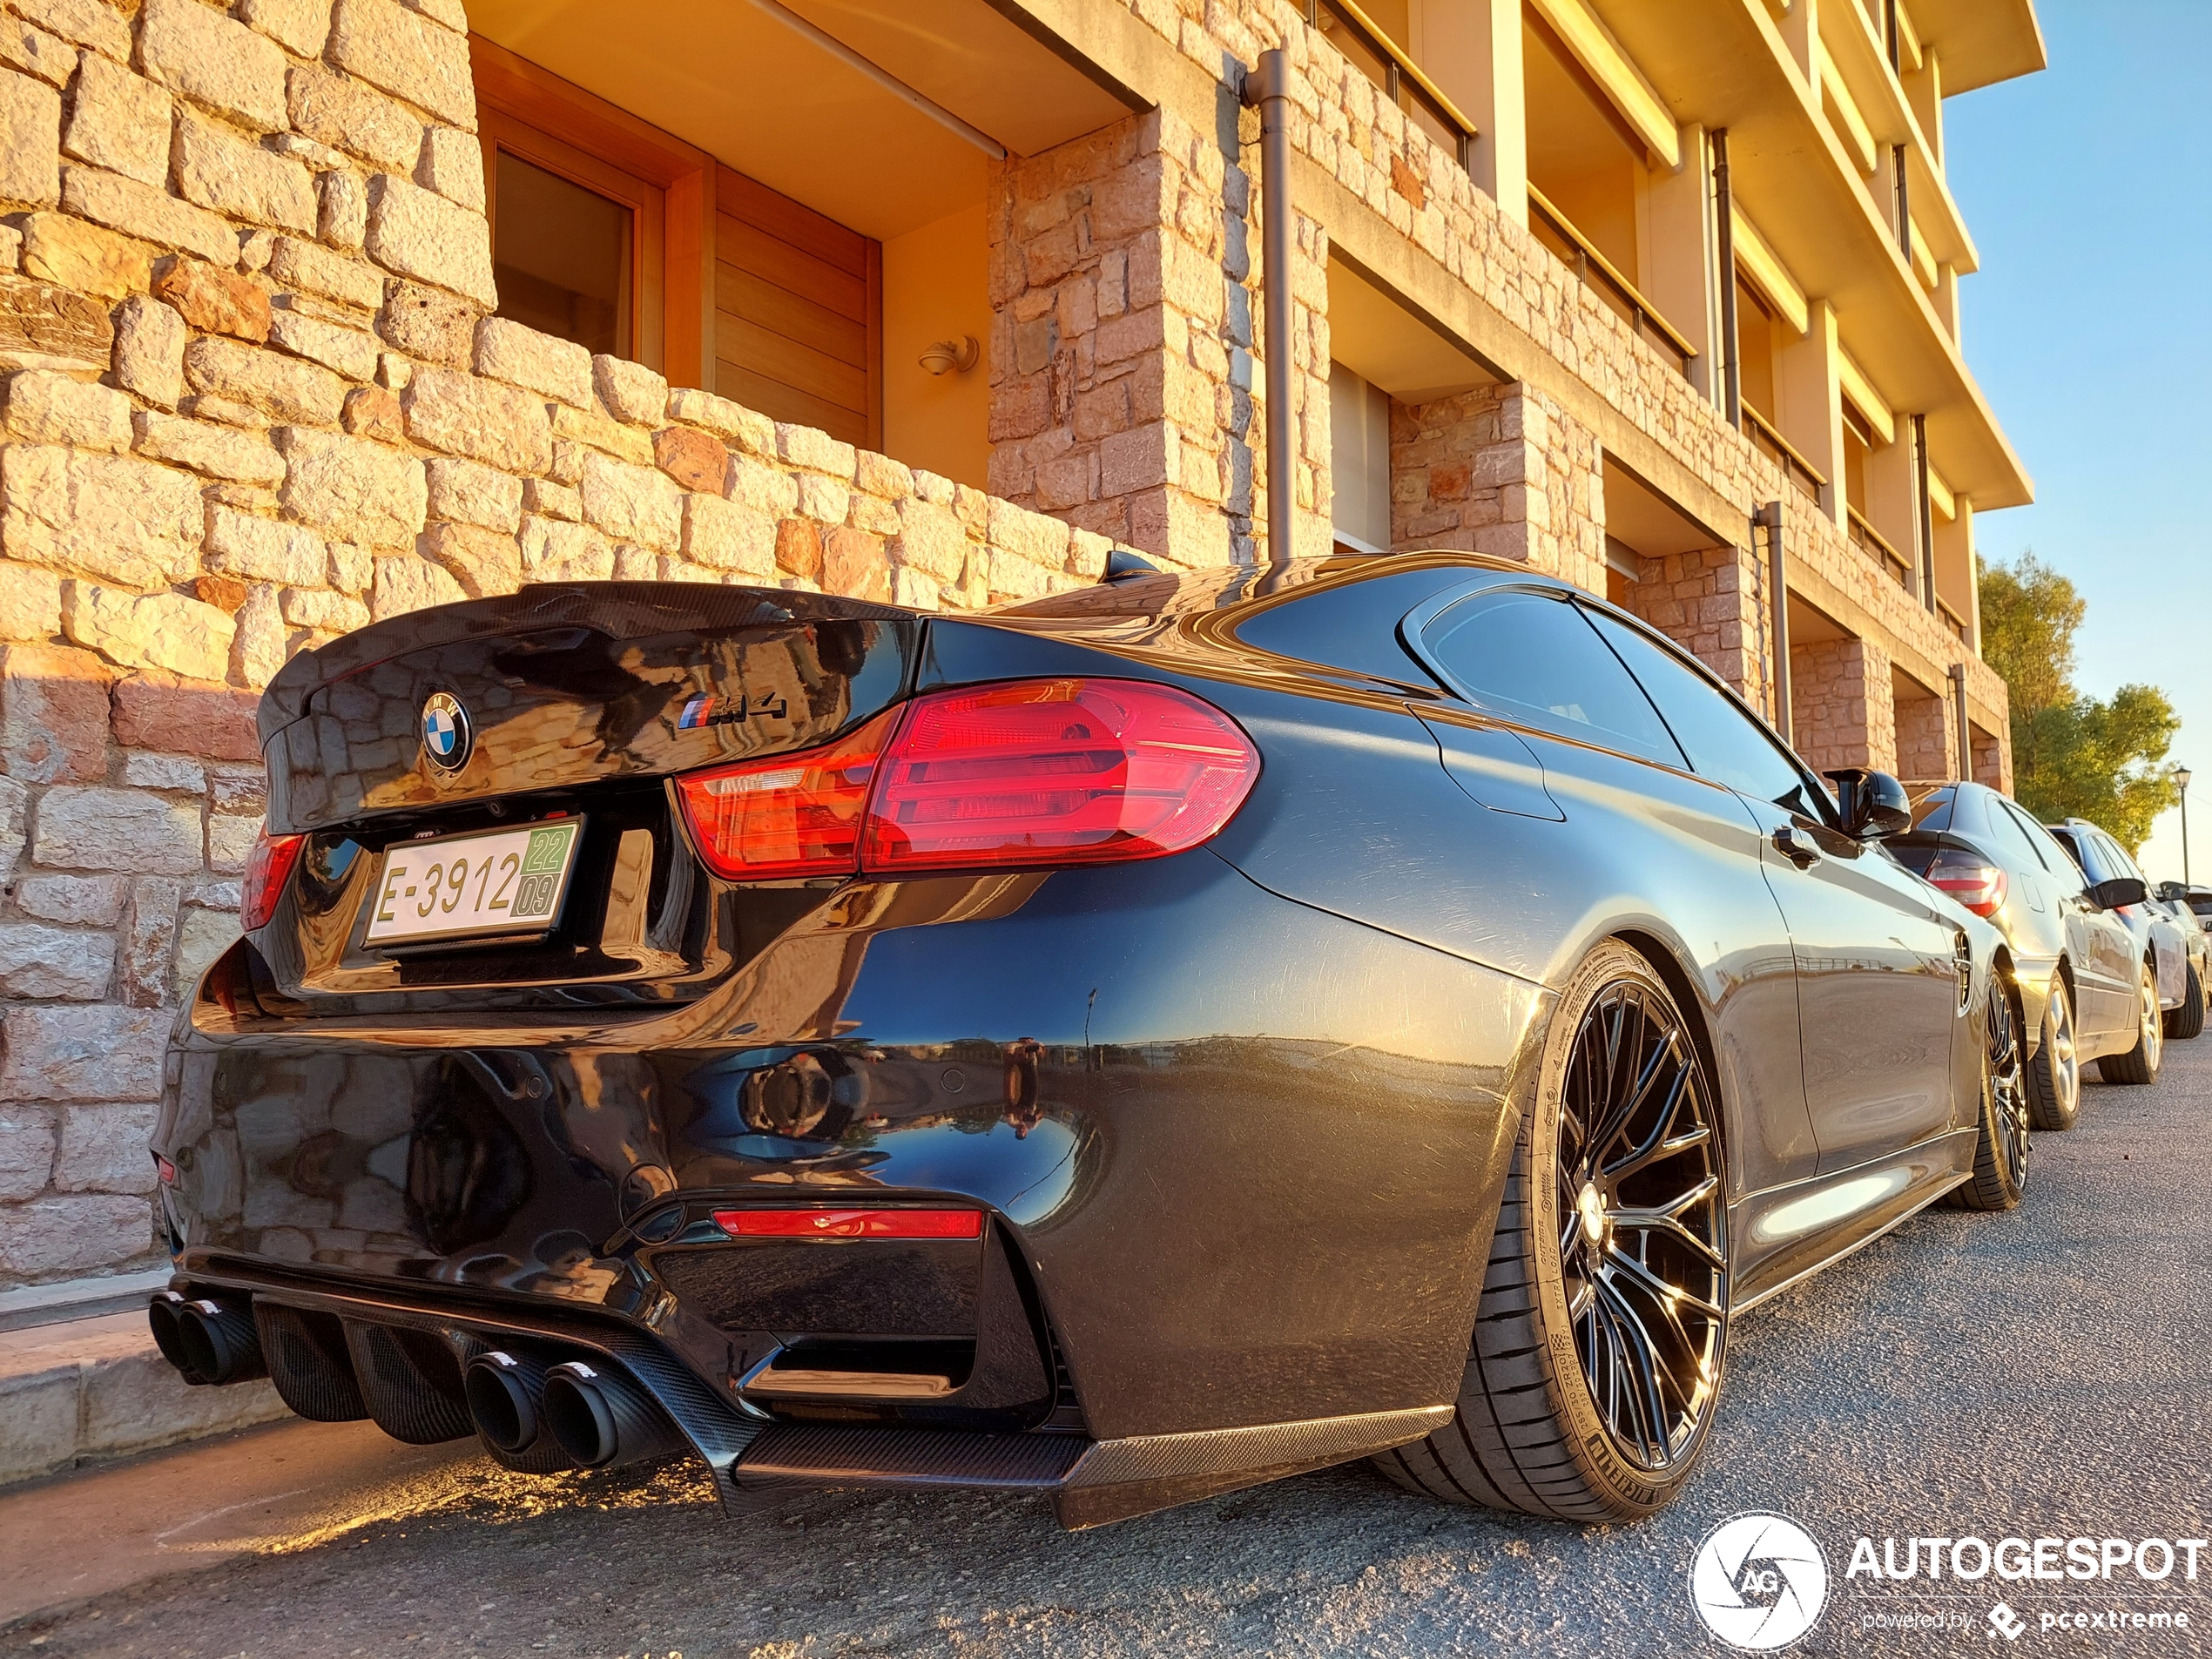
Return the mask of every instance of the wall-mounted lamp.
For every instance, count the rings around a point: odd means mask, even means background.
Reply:
[[[941,376],[949,372],[965,373],[974,367],[980,357],[980,344],[974,335],[964,335],[956,340],[941,340],[927,346],[919,356],[920,366],[933,376]]]

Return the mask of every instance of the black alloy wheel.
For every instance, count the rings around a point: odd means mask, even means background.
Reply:
[[[1730,1291],[1725,1146],[1714,1085],[1693,1028],[1653,964],[1623,941],[1605,941],[1568,977],[1552,1015],[1492,1241],[1467,1370],[1451,1423],[1375,1460],[1398,1483],[1440,1499],[1583,1522],[1635,1520],[1662,1507],[1688,1483],[1710,1434],[1725,1366]]]
[[[1691,1037],[1669,999],[1655,999],[1647,986],[1628,980],[1608,987],[1582,1016],[1558,1123],[1555,1173],[1561,1266],[1583,1379],[1616,1450],[1641,1472],[1663,1474],[1694,1445],[1716,1393],[1726,1321],[1728,1259],[1716,1143]]]
[[[1960,1207],[1982,1211],[2006,1211],[2020,1203],[2028,1175],[2033,1112],[2013,989],[2001,977],[1993,980],[1986,999],[1980,1090],[1979,1118],[1973,1175],[1952,1195]]]

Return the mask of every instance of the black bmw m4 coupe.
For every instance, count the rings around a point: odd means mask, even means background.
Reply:
[[[1638,1517],[1688,1480],[1715,1420],[1733,1318],[1937,1201],[2008,1207],[2028,1169],[2022,1020],[2000,937],[1882,850],[1909,814],[1885,775],[1837,772],[1832,794],[1718,680],[1631,617],[1522,568],[1460,554],[1416,554],[1184,575],[1131,570],[1083,592],[957,618],[801,592],[644,583],[547,585],[383,622],[292,660],[261,703],[269,821],[244,886],[244,937],[211,968],[175,1028],[153,1152],[177,1277],[150,1312],[165,1353],[197,1383],[268,1374],[294,1411],[428,1442],[472,1435],[509,1467],[544,1472],[696,1453],[737,1512],[799,1486],[1034,1489],[1078,1527],[1360,1456],[1431,1496],[1577,1521]]]

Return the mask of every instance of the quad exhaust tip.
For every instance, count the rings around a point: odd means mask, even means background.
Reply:
[[[545,1426],[560,1448],[577,1467],[590,1469],[612,1468],[690,1451],[690,1445],[650,1395],[632,1379],[580,1359],[556,1365],[546,1372],[542,1398]]]

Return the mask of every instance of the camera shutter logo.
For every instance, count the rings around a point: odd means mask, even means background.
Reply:
[[[457,772],[465,765],[471,752],[473,738],[472,725],[464,706],[449,693],[440,691],[430,696],[422,705],[420,724],[425,752],[435,765],[446,772]]]
[[[1818,1620],[1827,1597],[1828,1573],[1824,1556],[1817,1542],[1792,1521],[1772,1514],[1755,1513],[1735,1516],[1715,1528],[1697,1548],[1689,1575],[1690,1599],[1706,1629],[1727,1645],[1748,1651],[1769,1651],[1786,1647],[1809,1632]]]

